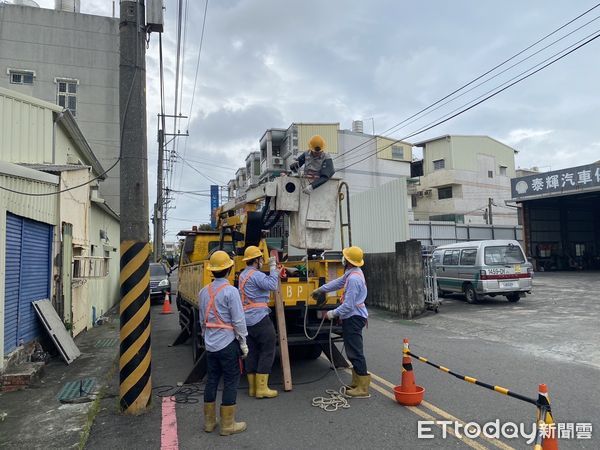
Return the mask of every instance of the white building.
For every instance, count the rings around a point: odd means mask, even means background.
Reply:
[[[488,206],[492,204],[492,220],[495,225],[517,225],[517,209],[506,206],[505,201],[511,199],[510,181],[515,175],[515,149],[487,136],[470,136],[446,135],[414,144],[423,149],[423,160],[413,164],[416,169],[415,177],[409,185],[409,192],[412,196],[412,203],[415,220],[442,220],[476,224],[488,222]]]
[[[95,321],[119,301],[119,267],[118,244],[120,240],[119,218],[97,193],[104,170],[85,139],[71,113],[56,105],[0,87],[0,212],[0,371],[5,363],[5,357],[31,344],[43,333],[31,303],[36,300],[49,299],[67,327],[74,336],[94,325]]]
[[[56,104],[69,110],[72,114],[101,165],[107,169],[117,162],[119,150],[119,19],[72,12],[74,7],[78,11],[79,2],[57,2],[65,7],[71,4],[70,12],[0,2],[0,86]],[[101,194],[113,211],[119,212],[119,165],[106,175],[106,180],[101,186]]]

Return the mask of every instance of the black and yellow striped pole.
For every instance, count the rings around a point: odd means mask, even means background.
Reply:
[[[119,392],[121,409],[124,413],[136,415],[145,412],[151,401],[151,359],[149,277],[149,232],[146,125],[145,74],[145,48],[146,44],[144,0],[120,0],[120,85],[119,94],[121,134],[120,139],[120,237],[121,265],[120,280],[121,292],[120,315],[120,357],[119,364],[120,386]]]
[[[423,357],[414,354],[408,350],[404,349],[403,353],[419,360],[420,361],[438,369],[455,377],[462,380],[499,393],[524,401],[538,406],[538,400],[514,392],[506,388],[482,382],[473,377],[462,375],[452,371],[448,368],[434,363]]]

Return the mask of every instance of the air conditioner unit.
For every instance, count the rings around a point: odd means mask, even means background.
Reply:
[[[283,165],[283,158],[279,157],[273,157],[272,160],[273,165]]]
[[[432,190],[431,189],[427,189],[422,192],[424,192],[424,196],[431,196],[432,192]]]

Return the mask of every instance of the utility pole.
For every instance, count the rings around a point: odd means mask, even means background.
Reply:
[[[164,116],[159,114],[158,116],[159,122],[162,118],[162,126],[158,130],[158,152],[157,175],[157,200],[154,206],[154,221],[153,258],[156,263],[160,260],[162,255],[163,241],[164,195],[163,191],[164,187],[164,121],[165,123]]]
[[[121,136],[120,175],[120,279],[121,291],[120,314],[120,356],[119,365],[120,385],[119,394],[121,410],[125,413],[136,415],[146,411],[150,403],[152,390],[151,379],[150,301],[149,294],[149,235],[145,85],[146,81],[145,60],[146,37],[145,22],[145,10],[143,0],[120,0],[120,58],[119,89]]]
[[[488,198],[488,224],[493,225],[493,216],[492,212],[493,202],[493,198]]]

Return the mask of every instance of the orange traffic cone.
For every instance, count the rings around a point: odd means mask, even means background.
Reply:
[[[403,346],[402,370],[401,381],[401,385],[394,387],[394,392],[396,400],[399,404],[406,406],[417,406],[422,402],[425,390],[423,387],[416,385],[410,355],[408,355],[409,347],[409,343],[408,339],[403,339]]]
[[[167,291],[165,293],[165,298],[163,303],[163,307],[161,313],[162,314],[172,314],[173,312],[171,309],[171,304],[169,295],[171,294]]]
[[[557,428],[552,415],[548,391],[546,384],[540,384],[539,386],[537,419],[538,427],[538,432],[542,434],[542,440],[541,447],[535,446],[544,450],[558,450]]]

